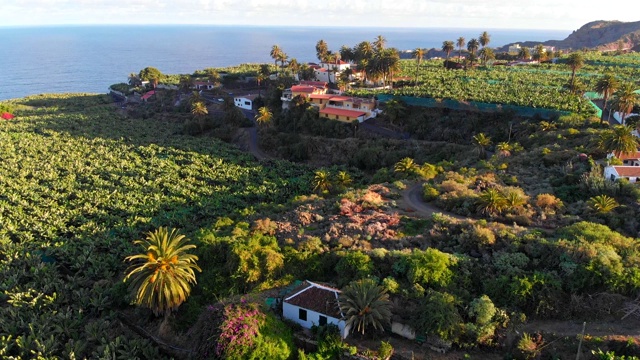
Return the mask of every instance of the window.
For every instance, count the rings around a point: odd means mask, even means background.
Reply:
[[[299,309],[299,318],[300,320],[307,321],[307,311],[304,309]]]
[[[250,107],[251,103],[252,102],[247,101],[245,101],[245,105],[249,105]]]
[[[325,316],[320,315],[319,318],[319,326],[322,326],[327,325],[327,317]]]

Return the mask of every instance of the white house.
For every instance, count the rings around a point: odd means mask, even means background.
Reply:
[[[207,82],[201,81],[195,81],[193,84],[194,88],[198,90],[211,90],[215,88],[216,86],[216,84],[208,81]]]
[[[637,152],[626,154],[622,154],[618,157],[623,163],[623,165],[628,166],[640,166],[640,151],[635,151]],[[615,154],[611,153],[607,155],[608,160],[613,158],[616,157]]]
[[[339,328],[342,338],[346,338],[349,333],[350,328],[347,326],[339,306],[339,298],[340,290],[323,285],[318,284],[307,280],[291,292],[291,294],[283,300],[283,317],[300,325],[304,328],[309,329],[314,325],[322,326],[328,324],[334,324]]]
[[[604,177],[610,180],[615,181],[621,178],[627,179],[632,183],[640,182],[640,166],[608,166],[604,168]]]
[[[253,106],[253,101],[259,96],[257,95],[243,95],[245,96],[240,96],[234,97],[234,102],[235,106],[243,109],[252,110]]]

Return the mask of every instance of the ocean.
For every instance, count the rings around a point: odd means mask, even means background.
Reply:
[[[0,100],[23,97],[34,94],[76,92],[106,93],[110,84],[127,81],[127,75],[151,65],[168,74],[185,74],[209,67],[221,67],[244,63],[258,63],[273,62],[269,55],[271,47],[275,44],[279,45],[285,53],[301,62],[318,61],[315,57],[315,45],[320,38],[327,42],[330,50],[337,51],[342,45],[353,46],[362,41],[373,41],[378,34],[387,38],[387,47],[394,47],[400,50],[408,50],[418,48],[439,48],[444,40],[455,40],[462,35],[468,40],[487,30],[491,36],[490,47],[498,47],[512,42],[531,41],[560,40],[569,35],[569,30],[539,30],[404,28],[291,27],[201,26],[115,26],[106,26],[0,27]]]

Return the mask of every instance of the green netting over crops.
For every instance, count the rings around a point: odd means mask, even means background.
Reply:
[[[591,100],[600,99],[603,97],[598,93],[596,92],[585,92],[584,95],[584,97]]]
[[[397,98],[409,105],[426,107],[431,108],[447,108],[455,110],[472,110],[488,112],[507,111],[514,111],[518,116],[529,117],[538,116],[547,119],[557,116],[567,115],[571,112],[550,109],[526,107],[520,106],[475,102],[476,101],[460,101],[449,99],[437,100],[433,98],[424,98],[405,96],[394,97],[393,95],[385,94],[377,94],[379,101],[384,102]]]
[[[593,107],[595,111],[597,116],[600,118],[602,118],[602,109],[601,109],[591,100],[589,100],[590,105]]]

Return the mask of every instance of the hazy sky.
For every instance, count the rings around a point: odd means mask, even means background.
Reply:
[[[61,24],[161,24],[286,25],[399,27],[500,28],[539,29],[576,29],[590,21],[603,20],[640,21],[640,14],[628,7],[638,0],[498,0],[241,0],[0,0],[0,26],[46,25]]]

